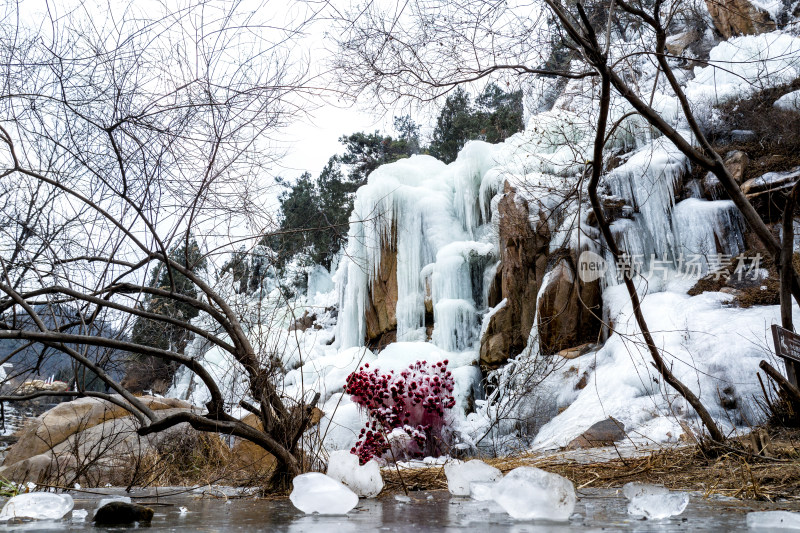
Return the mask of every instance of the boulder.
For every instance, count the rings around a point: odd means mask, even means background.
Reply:
[[[567,446],[568,449],[575,449],[608,446],[627,437],[624,424],[612,417],[606,419],[596,423],[579,436],[570,442]]]
[[[509,358],[511,351],[511,340],[514,336],[513,325],[511,321],[511,314],[504,304],[490,319],[488,325],[481,342],[480,353],[481,364],[489,368],[495,368],[501,365]]]
[[[86,397],[59,404],[35,419],[30,420],[17,433],[18,441],[9,448],[4,460],[4,465],[9,465],[46,452],[74,435],[112,419],[129,416],[128,411],[113,403],[97,398]],[[138,398],[152,410],[175,409],[188,409],[192,407],[189,403],[176,399],[147,396],[143,396]]]
[[[786,172],[768,172],[756,178],[748,180],[741,185],[741,190],[766,222],[776,222],[780,220],[782,215],[786,197],[796,181],[800,178],[800,166]]]
[[[738,150],[734,150],[727,154],[724,163],[729,172],[736,182],[737,184],[741,185],[744,181],[744,177],[748,167],[750,160],[748,156],[745,152]]]
[[[137,523],[142,523],[149,524],[153,517],[154,513],[153,509],[138,504],[119,501],[115,501],[106,504],[97,510],[92,520],[97,525],[121,525]]]
[[[315,323],[317,317],[316,314],[309,314],[309,310],[305,310],[303,315],[295,320],[294,323],[289,326],[289,332],[298,330],[304,332],[308,329],[312,327]]]
[[[573,347],[564,349],[558,352],[558,356],[559,356],[565,359],[571,360],[591,352],[595,350],[599,346],[594,343],[585,343],[578,346]]]
[[[602,195],[600,200],[604,216],[606,220],[609,224],[618,219],[623,218],[628,218],[632,215],[632,210],[626,203],[624,199],[618,196],[608,195]],[[587,224],[597,227],[597,222],[596,217],[594,212],[591,208],[587,214]]]
[[[250,441],[236,437],[230,450],[235,465],[252,478],[256,478],[263,477],[272,472],[277,463],[275,457],[260,446]],[[260,430],[262,429],[262,425],[258,417],[251,413],[249,413],[241,420],[245,423]],[[324,414],[319,408],[313,407],[311,413],[310,427],[318,424]]]
[[[538,299],[539,333],[539,342],[542,352],[552,354],[597,338],[601,321],[596,317],[602,314],[600,279],[587,283],[579,280],[575,274],[570,256],[558,260],[554,267],[548,272],[547,281]]]
[[[708,172],[702,181],[702,196],[707,199],[712,201],[716,200],[725,199],[727,195],[718,178],[712,173]]]
[[[254,443],[237,437],[231,450],[236,462],[238,466],[253,474],[254,478],[266,475],[274,469],[277,463],[275,457],[260,446]],[[242,420],[249,425],[260,430],[262,427],[260,420],[252,413],[246,416]]]
[[[702,35],[695,29],[690,29],[690,30],[668,37],[666,44],[666,49],[668,53],[674,56],[681,56],[701,39]]]
[[[751,35],[769,32],[776,30],[776,24],[767,12],[746,0],[706,0],[706,5],[715,27],[725,39],[742,35]]]
[[[19,483],[31,482],[50,484],[64,484],[78,478],[84,483],[96,486],[109,482],[113,483],[128,482],[135,471],[131,466],[140,462],[148,453],[157,452],[161,443],[193,431],[187,423],[179,424],[164,431],[143,437],[138,434],[139,421],[132,416],[122,416],[106,420],[83,430],[79,419],[75,425],[76,431],[57,444],[36,455],[30,455],[17,448],[19,443],[15,444],[0,469],[0,477]],[[161,409],[165,417],[186,409]]]

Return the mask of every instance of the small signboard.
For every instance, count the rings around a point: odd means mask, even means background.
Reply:
[[[780,357],[800,364],[800,335],[775,324],[772,324],[772,330],[776,353]]]

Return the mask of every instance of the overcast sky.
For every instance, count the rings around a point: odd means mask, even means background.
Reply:
[[[370,132],[378,131],[393,135],[393,117],[410,114],[422,128],[421,133],[423,137],[430,133],[430,110],[426,109],[425,116],[420,112],[410,112],[408,108],[384,110],[370,110],[370,102],[361,101],[356,104],[336,97],[333,93],[324,93],[311,102],[309,116],[297,120],[280,133],[286,144],[286,154],[275,173],[286,178],[293,178],[308,170],[315,178],[332,155],[344,151],[338,140],[341,136],[361,131]],[[300,60],[309,64],[312,72],[321,73],[327,68],[329,59],[336,49],[335,42],[327,34],[332,24],[325,19],[332,8],[328,7],[320,12],[319,20],[308,26],[305,38],[298,42],[294,50]],[[303,11],[303,6],[318,6],[313,0],[296,2],[293,9],[288,7],[289,17],[308,17],[308,11]],[[337,10],[345,10],[356,0],[330,0]],[[321,85],[332,81],[329,75],[321,74]]]

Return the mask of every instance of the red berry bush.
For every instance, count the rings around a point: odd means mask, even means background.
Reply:
[[[374,457],[381,458],[389,451],[390,445],[386,437],[391,434],[404,444],[403,448],[392,450],[407,458],[436,455],[446,440],[446,429],[445,412],[456,404],[453,395],[454,381],[445,361],[429,365],[426,361],[414,363],[398,374],[393,371],[383,375],[378,369],[370,370],[367,363],[347,377],[345,392],[351,395],[353,401],[367,411],[370,421],[361,431],[359,440],[350,452],[359,456],[360,463],[364,464]]]

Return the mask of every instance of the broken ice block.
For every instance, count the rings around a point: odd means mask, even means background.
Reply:
[[[501,479],[502,475],[500,470],[485,463],[479,460],[472,460],[465,463],[453,461],[446,464],[444,468],[448,483],[448,488],[451,494],[458,496],[470,496],[470,483],[475,482],[495,482]]]
[[[5,521],[16,518],[23,518],[39,520],[57,520],[62,518],[73,509],[74,503],[72,497],[67,494],[58,494],[42,492],[35,492],[18,495],[12,498],[7,502],[0,512],[0,521]]]
[[[513,518],[521,520],[538,519],[556,521],[567,521],[573,512],[576,504],[576,497],[573,484],[562,476],[533,467],[520,467],[511,471],[494,487],[492,495],[495,501]]]
[[[667,518],[681,514],[687,506],[689,501],[689,493],[681,492],[672,492],[661,486],[632,482],[623,486],[623,492],[629,500],[628,509],[628,514],[635,517],[642,517],[655,520]]]
[[[340,482],[322,473],[313,472],[300,475],[293,479],[293,489],[290,495],[290,500],[295,507],[307,514],[317,513],[325,515],[334,515],[345,514],[358,504],[358,496],[352,491]]]
[[[379,466],[375,460],[371,460],[364,465],[360,466],[358,457],[345,450],[331,452],[328,463],[327,476],[339,481],[348,487],[359,496],[370,498],[376,497],[381,491],[384,485]]]
[[[497,482],[470,482],[470,497],[475,500],[480,501],[487,501],[492,500],[492,492]]]
[[[771,530],[775,529],[784,530],[800,530],[800,513],[785,511],[767,511],[765,512],[754,512],[748,513],[746,519],[748,528],[753,529],[767,529]]]

